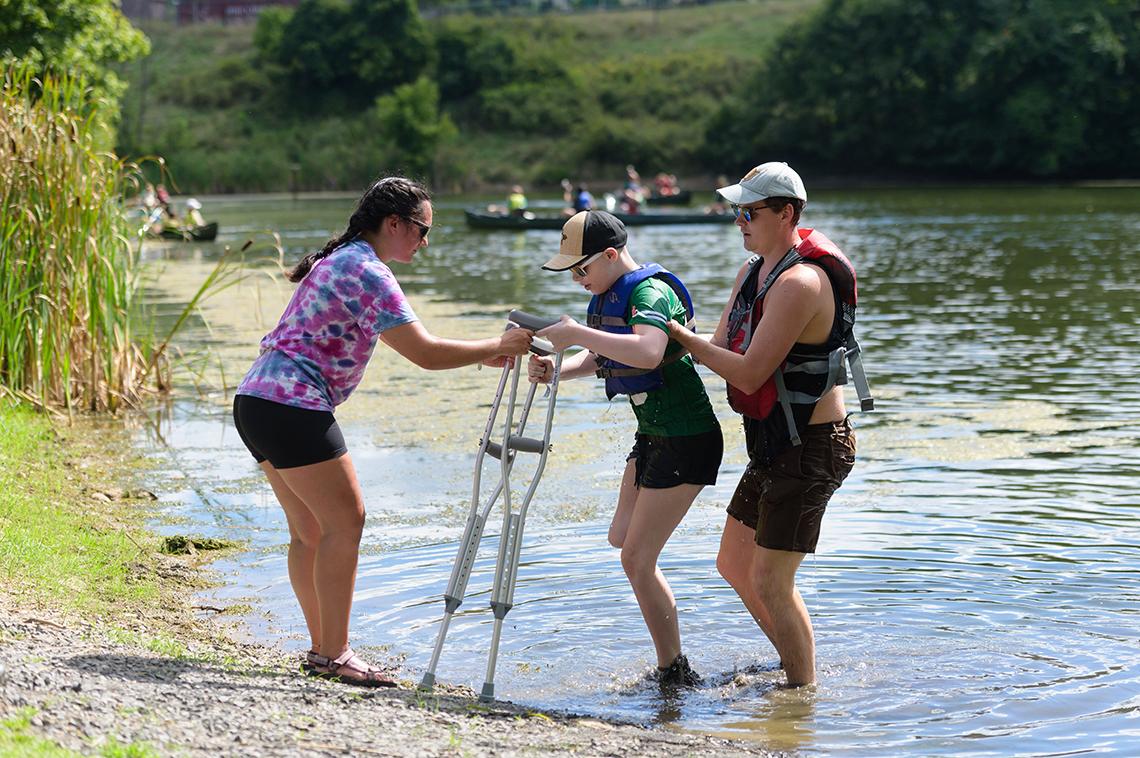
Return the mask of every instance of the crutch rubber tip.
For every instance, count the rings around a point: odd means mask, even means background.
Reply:
[[[419,689],[428,690],[432,690],[435,683],[435,675],[431,673],[425,673],[419,685]]]
[[[494,684],[487,682],[489,683],[484,683],[483,688],[479,697],[479,702],[486,703],[494,702],[493,692],[494,694]]]

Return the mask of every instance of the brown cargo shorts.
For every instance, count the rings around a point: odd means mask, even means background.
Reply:
[[[822,518],[829,500],[850,472],[855,460],[855,436],[848,419],[838,422],[808,425],[801,434],[802,445],[791,447],[767,466],[749,462],[727,509],[729,515],[755,530],[755,541],[759,546],[770,549],[814,554],[818,542]]]

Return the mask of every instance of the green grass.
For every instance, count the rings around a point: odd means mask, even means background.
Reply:
[[[571,35],[559,51],[588,69],[593,63],[619,61],[640,55],[653,57],[677,53],[715,52],[728,60],[752,61],[763,55],[780,32],[821,4],[822,0],[754,0],[749,2],[730,2],[668,9],[658,12],[643,9],[580,13],[565,15],[545,15],[540,18],[510,17],[471,19],[471,23],[481,23],[507,29],[516,28],[519,33],[542,34],[545,28],[552,37],[567,34]]]
[[[36,712],[34,708],[25,706],[0,722],[0,755],[22,758],[26,756],[42,756],[46,757],[79,755],[52,742],[29,733],[30,723]]]
[[[37,712],[34,707],[26,706],[0,721],[0,754],[8,758],[69,758],[85,754],[67,749],[47,739],[41,738],[30,733],[31,721]],[[107,737],[97,753],[91,753],[107,758],[156,758],[161,754],[146,743],[121,744],[113,737]]]
[[[137,528],[141,515],[130,501],[101,502],[93,499],[63,462],[61,443],[55,438],[48,417],[7,401],[0,401],[0,585],[18,597],[73,611],[101,614],[113,609],[123,610],[138,602],[154,601],[159,592],[155,575],[145,567],[152,563],[153,539]]]

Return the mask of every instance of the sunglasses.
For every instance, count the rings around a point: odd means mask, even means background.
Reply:
[[[417,226],[419,231],[421,241],[427,237],[432,227],[421,222],[413,218],[407,218],[405,220]]]
[[[573,266],[570,266],[568,270],[579,277],[583,277],[587,276],[586,267],[592,263],[596,258],[604,253],[604,251],[587,256],[582,262]]]
[[[739,206],[734,204],[731,207],[735,217],[743,217],[746,223],[750,223],[753,219],[753,213],[756,211],[767,208],[771,209],[771,206],[765,204],[748,207]]]

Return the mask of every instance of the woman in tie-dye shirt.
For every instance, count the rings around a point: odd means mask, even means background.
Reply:
[[[417,319],[388,263],[410,263],[418,250],[427,246],[433,215],[429,194],[421,185],[400,177],[388,177],[374,183],[359,201],[344,233],[304,259],[288,274],[291,281],[300,283],[276,328],[261,341],[261,353],[237,389],[233,414],[239,435],[265,473],[287,517],[290,534],[288,571],[312,640],[304,668],[308,672],[366,686],[395,686],[386,673],[363,662],[348,646],[348,625],[365,510],[358,479],[332,412],[358,385],[378,339],[424,369],[444,369],[482,362],[494,365],[528,350],[531,333],[519,328],[482,340],[449,340],[431,335]]]

